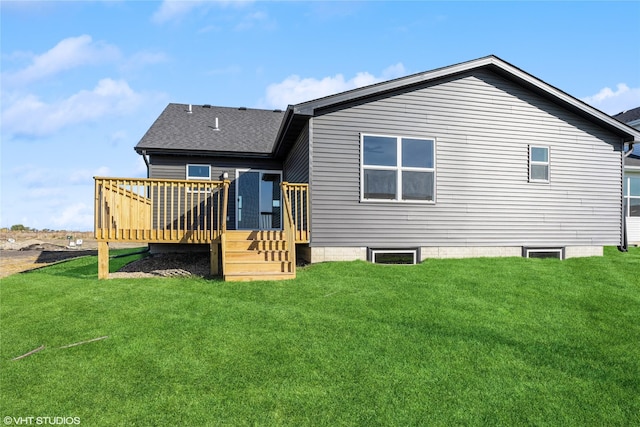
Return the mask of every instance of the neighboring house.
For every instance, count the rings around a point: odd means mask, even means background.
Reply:
[[[96,235],[102,243],[100,277],[106,277],[108,241],[131,240],[154,244],[154,251],[171,244],[206,244],[212,253],[212,272],[221,272],[227,281],[261,278],[264,272],[275,278],[294,277],[296,254],[311,262],[339,260],[420,261],[429,258],[487,256],[557,256],[562,258],[601,255],[604,245],[622,245],[622,165],[625,145],[640,141],[639,132],[495,56],[490,56],[357,89],[273,111],[169,104],[136,147],[148,164],[149,180],[119,180],[96,177]]]
[[[626,221],[627,239],[630,244],[640,245],[640,144],[637,144],[632,154],[625,158],[624,177],[624,210]],[[612,116],[616,119],[636,129],[640,129],[640,107],[638,107]]]

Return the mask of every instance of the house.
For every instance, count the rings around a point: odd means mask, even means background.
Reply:
[[[148,180],[96,178],[96,236],[99,241],[99,277],[108,276],[108,242],[123,240],[150,243],[155,251],[176,245],[210,249],[212,273],[221,273],[226,280],[294,277],[297,258],[312,262],[359,259],[382,263],[391,259],[414,263],[429,258],[491,256],[556,256],[561,258],[601,255],[604,245],[623,245],[622,182],[625,148],[640,140],[640,132],[493,55],[483,58],[409,76],[290,106],[284,111],[169,104],[135,148],[148,165]]]
[[[628,242],[636,245],[640,245],[640,144],[638,144],[630,155],[625,158],[624,171],[624,203],[623,208],[626,219],[626,229]],[[640,129],[640,106],[613,116],[616,119],[636,129]]]

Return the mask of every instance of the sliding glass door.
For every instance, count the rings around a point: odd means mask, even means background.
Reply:
[[[252,170],[238,170],[236,177],[236,229],[263,230],[281,229],[282,220],[281,199],[281,191],[282,171]]]

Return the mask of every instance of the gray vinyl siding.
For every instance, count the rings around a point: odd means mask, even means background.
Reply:
[[[186,179],[186,164],[207,164],[211,165],[211,176],[213,180],[222,179],[223,172],[227,172],[231,182],[229,190],[228,203],[228,218],[227,225],[228,229],[235,229],[236,201],[236,187],[235,181],[237,169],[282,170],[282,162],[272,159],[258,159],[248,158],[244,159],[205,157],[199,157],[157,156],[152,156],[150,160],[150,178],[163,179]]]
[[[307,125],[302,131],[293,147],[289,153],[284,163],[284,180],[293,183],[309,183],[309,126]]]
[[[620,243],[621,175],[621,141],[615,135],[527,90],[489,71],[480,70],[404,92],[314,116],[311,155],[312,246],[358,246],[381,247],[416,246],[534,246],[613,245]],[[430,204],[360,202],[360,133],[432,138],[436,139],[436,202]],[[550,153],[550,180],[548,184],[528,182],[528,145],[548,146]]]

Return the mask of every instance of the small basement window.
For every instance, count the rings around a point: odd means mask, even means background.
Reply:
[[[564,248],[529,248],[525,247],[523,250],[523,257],[528,258],[554,258],[562,260],[564,259]]]
[[[417,264],[418,258],[418,248],[410,248],[406,249],[369,249],[369,258],[370,262],[380,264]]]

